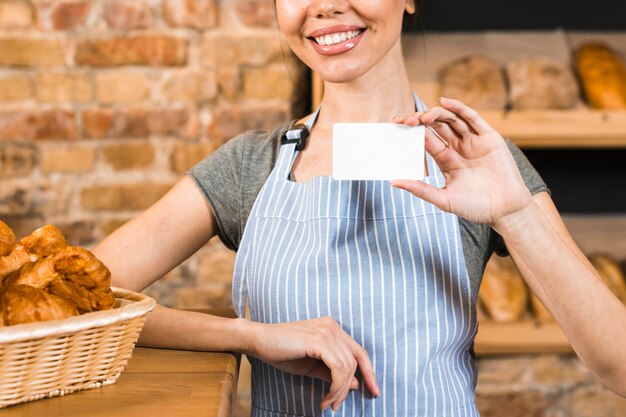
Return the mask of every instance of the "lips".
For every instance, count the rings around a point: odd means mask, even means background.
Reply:
[[[337,25],[320,29],[310,33],[307,39],[311,42],[314,49],[322,55],[336,55],[350,51],[357,45],[363,37],[367,29],[362,27],[353,25]]]

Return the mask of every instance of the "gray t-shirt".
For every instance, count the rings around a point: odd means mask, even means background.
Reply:
[[[196,182],[206,197],[215,214],[219,230],[218,234],[226,246],[237,251],[248,218],[257,196],[274,166],[280,149],[280,139],[283,133],[295,124],[295,120],[277,127],[273,132],[257,131],[248,131],[230,140],[191,169],[188,173]],[[506,249],[500,236],[487,225],[474,223],[459,217],[463,250],[474,296],[478,292],[485,265],[494,251],[501,255],[506,255]],[[527,186],[533,195],[542,191],[548,191],[547,187],[537,172],[519,149],[512,142],[506,141]]]

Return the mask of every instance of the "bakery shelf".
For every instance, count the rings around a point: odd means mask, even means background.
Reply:
[[[585,42],[595,40],[607,43],[626,61],[626,32],[567,32],[556,30],[551,31],[501,32],[497,31],[471,32],[427,33],[426,35],[404,34],[402,40],[403,51],[412,87],[428,107],[438,105],[439,90],[438,71],[449,63],[469,54],[485,54],[502,65],[515,59],[531,56],[547,56],[571,66],[571,52]],[[505,137],[510,139],[523,148],[626,148],[626,110],[597,110],[587,107],[582,101],[572,110],[481,111],[481,115]],[[313,74],[313,107],[317,106],[322,96],[323,84],[319,76]]]
[[[504,322],[480,321],[474,347],[477,355],[535,353],[544,353],[549,352],[560,353],[573,352],[570,344],[559,326],[554,322],[541,322],[529,320],[516,322]]]
[[[551,110],[535,111],[481,112],[482,116],[499,132],[506,138],[510,139],[520,147],[525,148],[617,148],[626,147],[626,111],[609,111],[582,109],[576,109],[567,111]]]

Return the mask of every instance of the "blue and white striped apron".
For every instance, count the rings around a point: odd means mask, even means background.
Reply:
[[[294,143],[281,146],[276,164],[254,203],[237,255],[233,283],[233,302],[238,315],[242,318],[247,297],[252,321],[270,323],[286,322],[331,316],[369,352],[381,389],[381,395],[376,399],[363,387],[350,393],[336,414],[350,416],[406,417],[411,416],[478,417],[474,393],[476,374],[471,349],[476,330],[475,307],[463,254],[458,218],[383,181],[338,181],[324,175],[303,183],[296,183],[288,179],[297,153]],[[255,358],[250,358],[252,365],[252,416],[276,417],[333,415],[329,407],[324,414],[318,406],[331,385],[323,380],[283,372]],[[427,156],[429,175],[424,181],[442,187],[445,183],[444,177],[431,157]],[[417,109],[424,110],[426,106],[415,96]],[[317,113],[306,122],[310,129]]]

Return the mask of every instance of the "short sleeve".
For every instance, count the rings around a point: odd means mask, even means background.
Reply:
[[[550,193],[549,189],[539,174],[524,154],[514,143],[509,140],[506,140],[507,145],[517,165],[521,175],[532,196],[544,191]],[[508,256],[508,251],[501,236],[491,229],[491,244],[493,251],[500,256]]]
[[[230,140],[206,157],[187,172],[195,181],[207,199],[214,212],[218,227],[218,234],[223,243],[229,248],[234,250],[239,239],[238,235],[240,220],[242,169],[245,140],[245,133]]]

